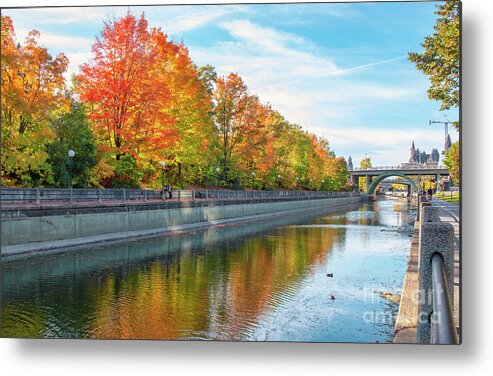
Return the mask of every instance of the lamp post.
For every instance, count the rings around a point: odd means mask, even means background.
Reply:
[[[296,178],[295,190],[298,190],[298,184],[299,178],[297,175]]]
[[[160,164],[162,167],[162,174],[161,178],[162,182],[162,197],[164,201],[166,199],[165,188],[165,169],[166,163],[165,161],[161,161]]]
[[[75,151],[71,149],[68,151],[68,155],[70,163],[69,183],[69,188],[72,189],[72,184],[73,166],[73,158],[75,155]]]
[[[277,176],[277,180],[278,190],[280,187],[280,185],[281,181],[280,183],[281,177],[281,176],[279,173]]]
[[[253,172],[251,173],[252,177],[252,185],[254,191],[255,189],[255,174],[256,176],[255,172]]]
[[[325,180],[322,180],[321,183],[321,190],[324,190],[324,186]]]
[[[218,167],[216,167],[215,170],[217,174],[216,179],[216,188],[218,188],[219,184],[219,178],[220,168]]]

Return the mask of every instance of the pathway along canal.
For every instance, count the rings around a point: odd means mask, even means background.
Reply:
[[[347,210],[315,216],[289,218],[225,227],[108,247],[56,255],[2,264],[1,309],[2,337],[115,338],[244,340],[359,342],[391,342],[398,305],[379,296],[381,292],[399,293],[402,287],[411,238],[411,231],[415,213],[405,199],[384,199],[374,203],[357,205]]]

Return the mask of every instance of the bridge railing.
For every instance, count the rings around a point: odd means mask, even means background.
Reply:
[[[356,167],[353,168],[353,171],[370,171],[391,170],[432,170],[445,169],[447,168],[443,165],[431,166],[405,166],[400,165],[396,166],[374,166],[366,168],[362,168]]]
[[[169,199],[169,194],[160,190],[134,189],[103,189],[91,188],[87,189],[29,188],[1,188],[1,200],[2,204],[14,203],[51,203],[84,202],[128,202],[166,200]],[[308,199],[325,198],[350,197],[358,194],[354,192],[332,191],[277,191],[245,190],[193,189],[195,190],[177,190],[173,191],[172,199],[177,200],[222,199],[256,199],[283,198],[287,199],[296,198],[300,199],[304,198]]]

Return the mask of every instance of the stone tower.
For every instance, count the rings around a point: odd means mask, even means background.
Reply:
[[[412,141],[412,144],[410,150],[410,155],[409,162],[414,162],[415,160],[416,149],[415,148],[414,141]]]
[[[447,134],[445,141],[444,150],[444,154],[446,154],[450,148],[452,144],[451,139],[449,134]]]
[[[440,155],[439,154],[438,149],[434,148],[432,151],[432,158],[434,162],[439,162]]]
[[[348,157],[347,165],[347,169],[348,171],[352,171],[353,169],[353,164],[351,156]]]

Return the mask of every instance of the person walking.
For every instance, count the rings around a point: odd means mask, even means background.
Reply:
[[[169,195],[169,199],[172,199],[173,193],[173,189],[171,185],[169,185],[168,191]]]
[[[428,200],[431,201],[432,199],[433,193],[433,189],[431,188],[430,187],[427,191]]]

